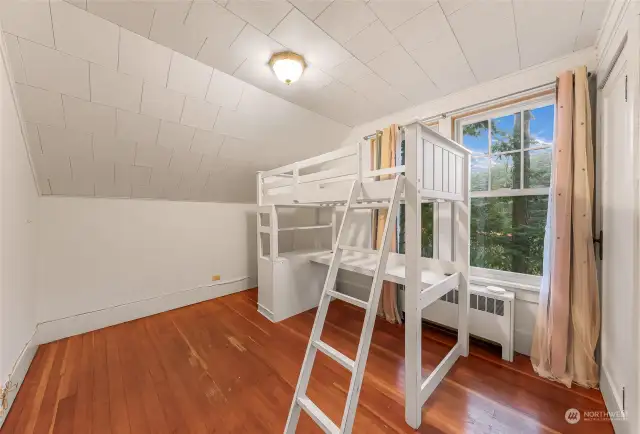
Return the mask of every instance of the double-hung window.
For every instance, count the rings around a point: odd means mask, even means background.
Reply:
[[[457,140],[472,151],[471,162],[471,243],[470,250],[472,267],[531,275],[541,275],[548,200],[552,169],[551,161],[554,132],[555,108],[553,99],[543,98],[459,119],[455,123]]]

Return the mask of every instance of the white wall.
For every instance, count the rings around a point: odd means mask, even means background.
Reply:
[[[35,278],[36,220],[38,194],[33,177],[5,62],[4,45],[3,43],[2,64],[0,68],[0,245],[1,249],[0,262],[0,382],[4,385],[35,331]],[[16,382],[21,378],[11,378]]]
[[[257,274],[255,205],[240,204],[159,201],[151,200],[97,199],[41,197],[39,207],[40,217],[38,245],[38,292],[37,319],[39,323],[63,318],[210,285],[212,275],[220,273],[222,282],[250,276],[247,288],[255,284]]]

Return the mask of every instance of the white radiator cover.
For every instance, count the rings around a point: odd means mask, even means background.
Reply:
[[[512,362],[514,353],[515,297],[515,293],[506,290],[504,294],[497,294],[490,292],[484,287],[471,285],[470,290],[470,309],[469,318],[470,322],[469,329],[471,335],[500,344],[502,348],[502,358],[507,361]],[[457,322],[457,289],[450,292],[426,308],[423,312],[423,318],[438,324],[455,329]]]

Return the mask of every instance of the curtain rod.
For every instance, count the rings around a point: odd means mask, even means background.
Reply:
[[[427,122],[453,115],[458,113],[467,111],[471,109],[487,105],[499,101],[531,92],[537,90],[556,85],[556,80],[546,83],[502,96],[469,105],[450,111],[445,112],[418,120],[421,122]],[[372,139],[383,132],[378,130],[377,132],[366,136],[362,139],[367,140]]]

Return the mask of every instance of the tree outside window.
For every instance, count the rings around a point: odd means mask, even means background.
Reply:
[[[547,103],[520,110],[515,110],[508,114],[460,123],[463,144],[472,151],[471,169],[471,266],[535,275],[542,275],[542,262],[549,187],[551,180],[551,161],[554,125],[554,105]]]

